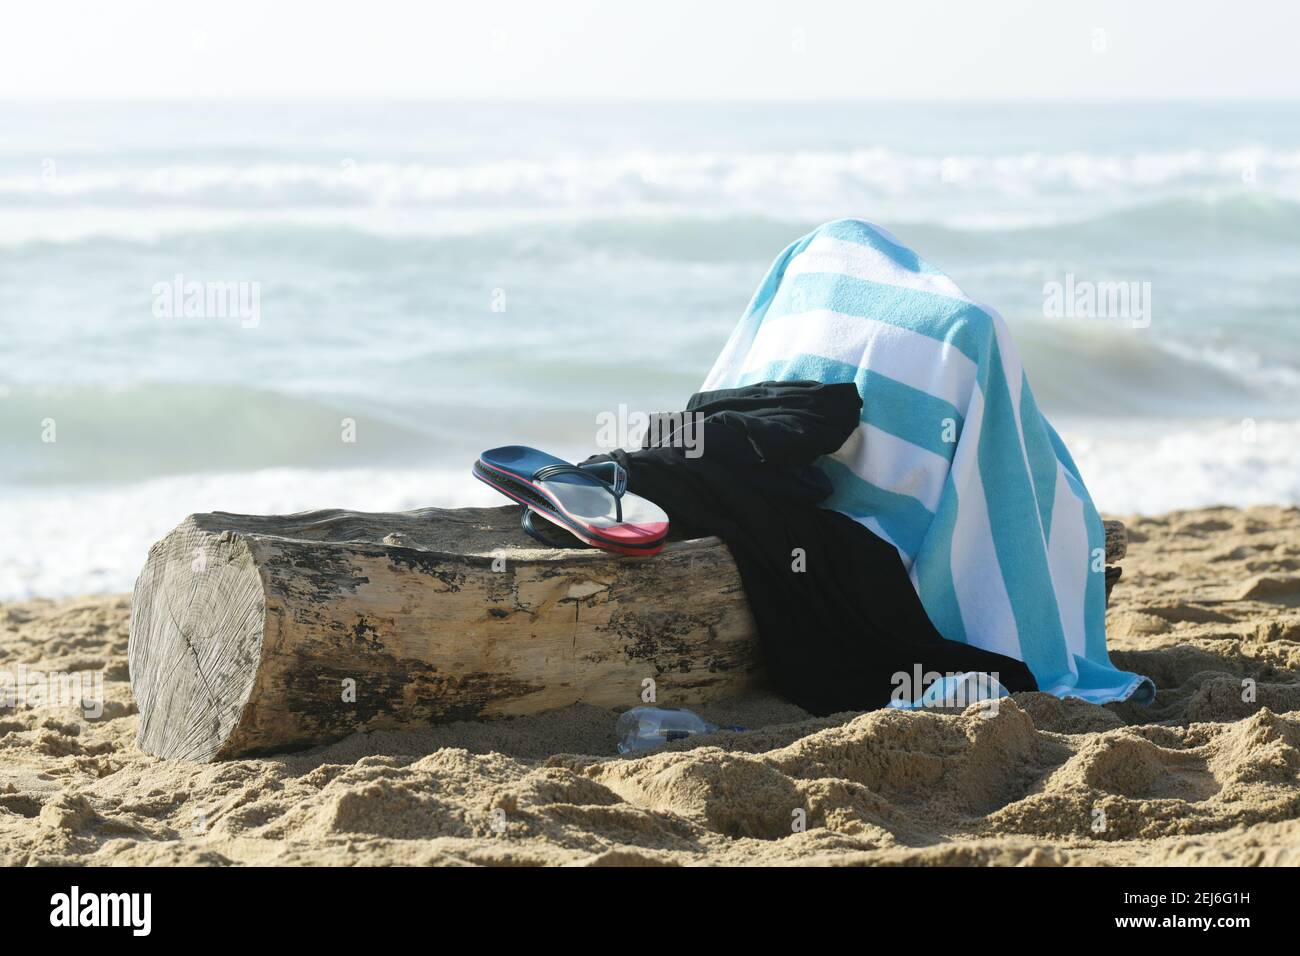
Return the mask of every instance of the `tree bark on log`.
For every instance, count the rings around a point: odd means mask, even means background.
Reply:
[[[130,678],[140,713],[138,745],[159,757],[206,761],[289,750],[329,742],[358,731],[534,713],[578,702],[624,709],[640,704],[644,680],[653,679],[659,703],[684,707],[745,693],[760,677],[757,640],[737,569],[726,547],[715,538],[675,542],[651,559],[621,557],[598,551],[539,549],[518,527],[516,507],[368,514],[334,510],[286,516],[192,515],[152,549],[134,590],[129,645]],[[1123,526],[1107,523],[1107,558],[1123,556]]]

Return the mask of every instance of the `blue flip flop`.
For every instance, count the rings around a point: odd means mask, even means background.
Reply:
[[[545,541],[536,530],[530,512],[535,512],[591,546],[623,553],[644,555],[660,551],[668,530],[668,515],[651,501],[626,491],[626,471],[614,461],[598,462],[579,467],[542,451],[524,446],[506,446],[482,452],[473,469],[474,476],[525,506],[520,525],[531,535]]]

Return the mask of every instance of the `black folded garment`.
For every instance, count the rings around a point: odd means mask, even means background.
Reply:
[[[589,461],[615,459],[627,469],[629,490],[658,503],[668,514],[675,539],[717,535],[727,544],[737,564],[757,627],[771,683],[786,698],[817,715],[885,706],[902,679],[910,701],[925,689],[910,685],[915,673],[987,672],[1012,692],[1038,689],[1033,677],[1022,661],[943,638],[929,620],[895,548],[846,515],[819,507],[833,487],[814,461],[837,450],[859,425],[862,401],[855,385],[808,382],[768,382],[740,388],[698,393],[686,405],[697,429],[687,444],[677,432],[661,435],[653,447],[592,457]]]

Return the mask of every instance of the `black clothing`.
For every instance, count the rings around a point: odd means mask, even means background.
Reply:
[[[808,382],[770,382],[746,387],[695,394],[685,412],[703,414],[701,430],[692,436],[688,427],[659,440],[661,446],[597,456],[588,461],[615,459],[627,469],[629,490],[658,504],[669,514],[673,539],[718,535],[727,544],[736,561],[755,620],[770,680],[780,693],[815,715],[887,705],[900,674],[976,671],[992,673],[1010,692],[1038,689],[1026,665],[1011,658],[941,637],[928,618],[895,548],[846,515],[817,507],[832,491],[829,479],[812,462],[837,450],[858,426],[862,402],[855,385]],[[682,442],[702,436],[699,457],[690,457]],[[907,699],[919,697],[924,687],[910,687]]]

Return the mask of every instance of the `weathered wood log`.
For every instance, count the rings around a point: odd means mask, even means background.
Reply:
[[[1118,566],[1112,566],[1109,562],[1118,562],[1125,557],[1127,550],[1127,533],[1125,525],[1118,521],[1103,521],[1105,561],[1108,562],[1105,569],[1105,594],[1107,605],[1113,588],[1122,575],[1122,569]]]
[[[632,707],[640,703],[644,679],[654,679],[659,701],[687,705],[743,692],[758,672],[753,623],[733,560],[716,539],[672,543],[653,559],[620,558],[600,551],[539,549],[518,527],[517,509],[509,507],[378,514],[325,511],[276,518],[215,513],[191,516],[152,549],[134,590],[129,650],[131,681],[140,712],[139,744],[159,756],[203,761],[323,743],[359,730],[537,712],[581,701],[603,706]]]
[[[1117,562],[1125,557],[1127,549],[1127,531],[1125,525],[1118,521],[1103,521],[1105,558],[1107,562]]]
[[[375,514],[329,511],[266,517],[216,513],[191,516],[153,548],[135,586],[129,644],[130,677],[140,713],[138,740],[142,749],[157,756],[204,761],[293,749],[328,742],[357,731],[533,713],[581,701],[623,709],[640,703],[644,680],[653,679],[660,703],[689,706],[745,692],[761,676],[754,627],[736,567],[726,547],[714,538],[672,543],[653,559],[626,558],[597,551],[540,549],[519,530],[515,507]]]

